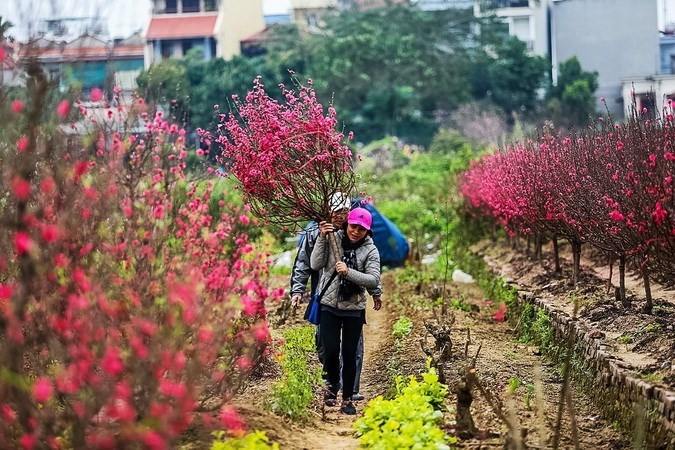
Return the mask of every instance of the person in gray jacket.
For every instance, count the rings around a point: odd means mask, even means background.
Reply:
[[[296,308],[300,306],[309,280],[310,290],[310,298],[316,293],[319,277],[319,272],[314,270],[310,267],[310,256],[319,233],[318,226],[304,232],[300,242],[292,270],[290,282],[291,286],[291,304]],[[347,216],[351,208],[351,202],[349,197],[341,192],[337,192],[331,196],[329,203],[331,211],[331,220],[336,230],[346,225]],[[359,340],[357,351],[357,360],[353,399],[357,401],[365,399],[360,392],[360,379],[363,363],[363,333]],[[316,348],[320,362],[323,363],[323,347],[320,341],[320,327],[317,326],[315,337]],[[375,301],[380,301],[382,293],[381,285],[368,291]]]
[[[355,414],[356,410],[352,401],[356,368],[356,358],[358,343],[365,319],[366,299],[366,289],[376,289],[380,284],[380,255],[371,238],[372,215],[364,208],[356,208],[349,213],[347,220],[347,230],[335,230],[334,224],[327,222],[320,222],[320,232],[310,258],[310,262],[312,270],[320,270],[320,280],[317,289],[322,292],[325,286],[329,283],[321,300],[320,329],[320,337],[324,350],[323,368],[328,377],[329,387],[324,397],[325,405],[332,406],[336,405],[340,381],[342,377],[342,400],[341,411],[346,414]],[[339,257],[337,258],[330,249],[328,234],[333,232],[338,245]],[[374,309],[379,311],[382,301],[374,300]],[[340,355],[342,359],[342,368],[340,371]]]

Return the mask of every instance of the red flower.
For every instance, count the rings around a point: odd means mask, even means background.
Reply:
[[[244,422],[241,418],[237,411],[233,407],[229,406],[225,406],[221,409],[220,416],[220,420],[222,424],[230,433],[235,434],[242,434],[245,430],[245,426]]]
[[[124,365],[121,359],[120,354],[118,349],[112,347],[108,347],[101,361],[101,366],[104,371],[105,372],[110,375],[114,375],[118,374],[124,370]]]
[[[27,201],[30,195],[31,187],[30,183],[26,180],[18,176],[15,176],[12,181],[12,190],[14,195],[16,199],[20,201]]]
[[[154,431],[149,431],[151,432],[146,433],[144,437],[144,443],[148,449],[153,450],[163,450],[167,448],[167,445],[164,439],[158,432]]]
[[[498,310],[497,310],[493,313],[493,317],[496,322],[504,322],[507,310],[507,307],[505,303],[501,303],[499,306]]]
[[[59,236],[59,227],[55,225],[46,225],[42,228],[41,232],[42,238],[45,242],[53,242],[57,240]]]
[[[103,92],[101,89],[97,88],[93,88],[90,93],[90,97],[93,102],[98,102],[102,100],[103,98]]]
[[[33,396],[35,400],[39,403],[44,403],[52,397],[53,393],[53,387],[51,382],[45,378],[40,378],[35,381],[33,388]]]
[[[11,108],[14,113],[20,113],[23,111],[24,107],[24,106],[23,102],[19,100],[12,101]]]
[[[29,140],[27,136],[24,135],[19,138],[16,144],[16,146],[19,151],[19,152],[23,152],[27,149],[29,144]]]
[[[654,211],[652,212],[652,216],[656,225],[660,225],[659,226],[663,224],[667,216],[667,211],[662,208],[662,206],[661,202],[657,202]]]
[[[14,238],[15,250],[19,256],[26,254],[31,249],[32,245],[32,241],[30,237],[24,232],[17,232]]]
[[[58,105],[56,110],[58,115],[61,117],[65,117],[68,113],[70,108],[70,101],[66,100],[62,100]]]
[[[616,221],[624,221],[625,219],[624,215],[622,214],[617,210],[613,210],[610,214],[610,218]]]

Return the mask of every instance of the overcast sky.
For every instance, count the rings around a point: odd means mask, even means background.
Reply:
[[[15,25],[8,34],[22,40],[27,36],[30,24],[43,19],[56,17],[60,18],[73,17],[107,17],[107,26],[111,37],[127,37],[135,31],[143,28],[150,18],[151,0],[0,0],[0,15],[4,19],[9,20]],[[263,0],[263,9],[265,14],[283,13],[288,11],[290,6],[290,0]]]

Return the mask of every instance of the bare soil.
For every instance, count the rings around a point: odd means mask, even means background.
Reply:
[[[614,288],[619,285],[617,265],[611,269],[606,260],[588,248],[582,255],[580,280],[575,287],[571,282],[571,253],[568,245],[561,244],[563,276],[556,276],[552,271],[553,264],[552,253],[544,251],[542,261],[512,250],[509,246],[485,242],[475,247],[476,251],[483,253],[492,266],[500,268],[501,275],[521,288],[556,301],[561,309],[573,315],[575,300],[579,308],[578,318],[597,330],[598,337],[609,350],[628,367],[652,382],[675,390],[675,290],[653,281],[650,285],[654,306],[652,314],[642,312],[645,301],[643,277],[634,271],[627,272],[625,282],[631,305],[627,308],[615,299]]]

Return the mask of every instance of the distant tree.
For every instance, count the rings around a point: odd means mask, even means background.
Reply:
[[[566,128],[584,126],[595,113],[595,101],[594,94],[598,87],[598,75],[596,71],[591,72],[583,70],[577,58],[573,57],[559,64],[557,83],[549,86],[546,98],[545,115],[557,126]]]
[[[7,37],[7,32],[14,26],[12,22],[4,19],[1,15],[0,18],[0,42],[4,42]]]
[[[526,44],[515,37],[511,37],[493,48],[493,52],[489,53],[482,59],[485,69],[485,76],[482,80],[482,88],[488,91],[473,90],[476,96],[485,95],[489,96],[494,103],[508,113],[530,113],[536,109],[538,98],[538,92],[544,85],[546,79],[548,63],[542,56],[528,54]]]
[[[176,120],[181,123],[186,123],[188,119],[188,109],[190,89],[191,88],[184,63],[180,60],[166,59],[144,71],[139,74],[137,81],[140,96],[150,103],[153,103],[170,109]]]
[[[477,20],[470,10],[454,10],[427,12],[406,4],[399,4],[366,11],[349,11],[329,19],[325,32],[315,37],[312,43],[312,58],[307,73],[315,79],[318,91],[326,98],[333,98],[336,107],[345,119],[349,128],[354,128],[360,139],[378,138],[389,133],[415,140],[428,141],[435,131],[433,115],[437,109],[448,109],[458,105],[470,98],[467,64],[472,41],[473,25]],[[425,130],[424,136],[414,136],[420,129]]]

